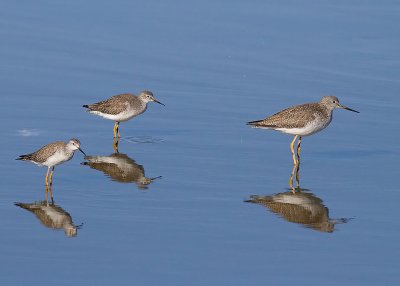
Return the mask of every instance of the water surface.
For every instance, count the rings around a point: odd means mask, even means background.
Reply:
[[[399,283],[399,223],[397,219],[399,195],[397,184],[399,151],[397,130],[399,102],[399,3],[387,0],[378,2],[352,1],[251,1],[156,2],[106,1],[65,2],[53,1],[3,1],[0,13],[1,58],[0,73],[2,103],[0,115],[4,133],[1,154],[2,191],[0,195],[0,214],[3,220],[0,242],[0,275],[5,285],[48,284],[69,285],[73,283],[93,285],[127,284],[156,285],[240,285],[277,284],[370,285]],[[336,109],[330,128],[303,140],[300,186],[323,214],[338,221],[331,232],[319,231],[276,215],[260,205],[245,202],[254,196],[263,197],[287,193],[292,161],[289,148],[291,137],[277,132],[251,129],[244,122],[262,118],[290,105],[318,100],[325,94],[335,94],[346,106],[359,110],[358,114]],[[53,189],[54,205],[69,214],[77,232],[70,237],[61,229],[51,229],[32,213],[13,204],[42,202],[45,198],[44,175],[46,170],[29,163],[14,160],[18,155],[33,151],[51,141],[78,137],[86,154],[114,160],[102,169],[85,165],[83,155],[77,153],[71,161],[56,168]],[[83,106],[122,92],[137,92],[149,88],[166,107],[151,104],[145,114],[120,126],[119,155],[113,155],[112,122],[84,112]],[[111,172],[118,167],[129,171],[123,171]],[[150,182],[143,179],[160,177]]]

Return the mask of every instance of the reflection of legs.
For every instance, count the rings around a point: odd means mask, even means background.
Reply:
[[[114,138],[113,143],[113,148],[116,153],[118,153],[118,148],[119,140],[116,138]]]
[[[298,136],[299,135],[295,135],[294,139],[293,140],[290,145],[291,150],[292,154],[293,162],[295,166],[297,163],[295,154],[294,149],[294,144]]]
[[[117,122],[119,121],[115,122],[114,129],[114,138],[120,138],[119,129],[119,122]]]
[[[50,171],[50,167],[48,167],[48,168],[45,179],[45,185],[48,186],[48,178]]]
[[[54,165],[52,168],[52,170],[50,174],[49,180],[50,182],[50,187],[52,184],[52,179],[55,167]]]

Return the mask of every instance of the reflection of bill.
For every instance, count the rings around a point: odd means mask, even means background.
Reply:
[[[77,226],[73,224],[72,218],[69,213],[59,206],[52,203],[50,204],[46,201],[37,201],[39,202],[27,203],[15,203],[15,205],[31,212],[38,218],[43,225],[49,228],[54,229],[64,229],[65,234],[69,237],[73,237],[77,235],[77,231],[82,225]]]
[[[290,222],[297,223],[309,228],[323,232],[333,232],[335,229],[335,225],[339,223],[345,223],[349,220],[344,218],[338,219],[329,219],[329,209],[323,205],[323,201],[310,192],[296,192],[295,194],[291,192],[285,192],[283,193],[279,193],[269,196],[261,196],[253,195],[247,202],[260,204],[268,208],[272,212]]]
[[[147,189],[149,184],[153,182],[156,178],[161,178],[161,176],[153,178],[149,178],[145,176],[145,172],[143,166],[138,164],[132,159],[125,154],[119,153],[115,153],[109,156],[87,156],[84,158],[88,161],[81,164],[89,166],[94,169],[101,171],[112,180],[124,183],[129,183],[133,182],[136,183],[137,187],[141,189]]]

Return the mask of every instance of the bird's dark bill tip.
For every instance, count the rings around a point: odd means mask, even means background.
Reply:
[[[79,151],[83,153],[85,157],[87,156],[85,152],[80,148],[79,149],[78,147]]]
[[[165,104],[164,104],[159,101],[154,99],[154,103],[155,102],[161,105],[165,106]]]
[[[359,111],[352,109],[348,107],[343,107],[344,109],[357,113],[361,113]]]

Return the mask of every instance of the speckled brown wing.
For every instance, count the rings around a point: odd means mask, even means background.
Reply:
[[[107,114],[110,114],[115,115],[120,113],[126,110],[127,106],[126,107],[126,103],[132,100],[133,95],[128,93],[126,94],[121,94],[113,96],[111,98],[89,105],[83,107],[87,107],[90,111],[95,111]]]
[[[248,124],[255,127],[276,128],[301,128],[305,126],[307,122],[313,121],[316,117],[316,113],[320,112],[322,113],[323,111],[317,103],[309,103],[305,104],[296,106],[285,109],[271,116],[264,119],[250,122]],[[310,113],[310,109],[316,110],[314,111],[316,112]]]
[[[54,142],[46,145],[41,148],[35,152],[29,154],[23,155],[22,155],[18,158],[19,160],[32,161],[36,163],[40,164],[44,163],[47,159],[55,153],[56,153],[60,145],[65,145],[65,143],[61,141],[57,141],[59,142]]]

